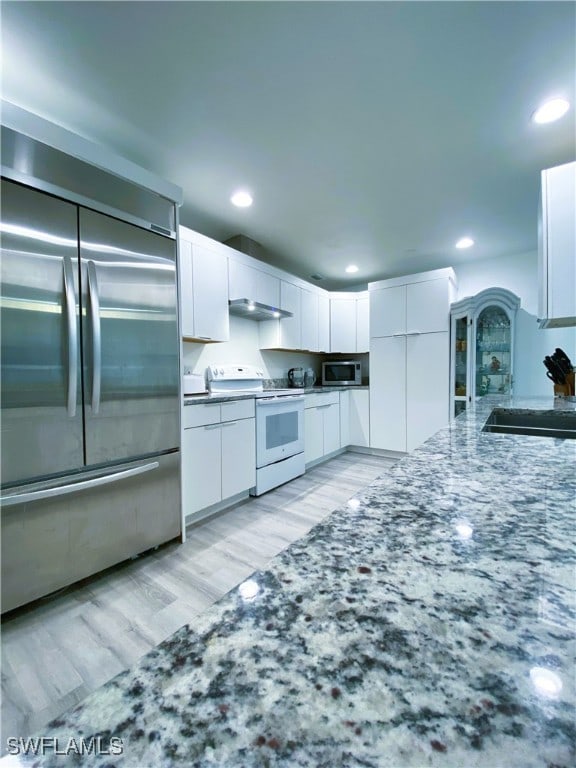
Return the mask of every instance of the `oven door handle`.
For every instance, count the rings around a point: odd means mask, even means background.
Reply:
[[[267,398],[257,399],[256,403],[258,407],[263,406],[276,406],[281,405],[286,402],[291,403],[304,401],[304,395],[290,395],[288,396],[274,396]]]

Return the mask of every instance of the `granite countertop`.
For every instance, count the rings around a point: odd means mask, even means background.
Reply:
[[[226,402],[238,400],[254,398],[254,394],[244,392],[237,394],[232,393],[223,395],[217,394],[213,395],[206,393],[191,395],[185,395],[183,399],[183,405],[186,406],[204,403],[211,403]],[[370,390],[368,385],[360,386],[329,386],[331,387],[316,386],[304,389],[304,394],[310,394],[326,392],[352,390]]]
[[[186,406],[194,405],[204,403],[214,403],[227,402],[248,399],[254,399],[254,393],[248,393],[247,392],[236,394],[232,393],[223,395],[217,394],[212,395],[204,393],[203,394],[185,395],[183,399],[183,405]]]
[[[344,385],[340,386],[336,385],[330,386],[315,385],[315,386],[309,388],[305,388],[305,394],[309,394],[327,392],[335,392],[352,390],[369,390],[369,385]]]
[[[123,754],[81,758],[81,766],[187,767],[386,768],[437,766],[457,768],[567,768],[575,765],[574,586],[574,518],[576,498],[576,441],[485,433],[480,431],[495,401],[486,399],[462,415],[274,559],[267,570],[253,576],[142,659],[135,668],[118,676],[43,730],[62,746],[72,738],[123,739]],[[573,403],[525,400],[504,402],[512,408],[574,410]],[[74,757],[48,756],[18,765],[75,766]]]

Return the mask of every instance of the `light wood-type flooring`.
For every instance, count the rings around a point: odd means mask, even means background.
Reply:
[[[1,754],[6,751],[6,738],[31,735],[127,667],[186,623],[194,624],[195,617],[256,570],[263,569],[270,560],[378,476],[387,472],[395,460],[349,451],[313,468],[302,476],[258,498],[250,498],[209,519],[188,528],[188,542],[168,544],[14,613],[2,621],[2,725]]]

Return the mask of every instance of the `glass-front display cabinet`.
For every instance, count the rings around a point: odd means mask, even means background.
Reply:
[[[455,418],[475,399],[488,394],[510,394],[512,390],[514,350],[515,320],[520,301],[518,297],[506,289],[489,288],[472,297],[467,297],[451,305],[451,418]]]

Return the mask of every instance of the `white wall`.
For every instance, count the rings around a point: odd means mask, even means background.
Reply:
[[[309,353],[281,351],[259,351],[259,326],[257,322],[231,315],[230,320],[230,342],[205,344],[189,342],[183,342],[183,368],[190,368],[193,373],[204,374],[207,366],[222,363],[236,363],[257,365],[263,368],[265,378],[273,379],[286,378],[288,369],[294,367],[312,367],[318,379],[320,371],[320,364],[318,356]]]
[[[521,300],[520,308],[517,314],[516,337],[515,342],[516,346],[514,366],[514,394],[524,396],[547,396],[553,393],[553,384],[546,376],[546,370],[543,364],[544,357],[553,353],[556,347],[562,348],[576,366],[576,328],[554,329],[539,329],[537,323],[538,301],[538,255],[535,251],[513,256],[502,257],[459,265],[454,268],[458,283],[458,299],[477,294],[481,290],[492,287],[506,288],[516,294]]]

